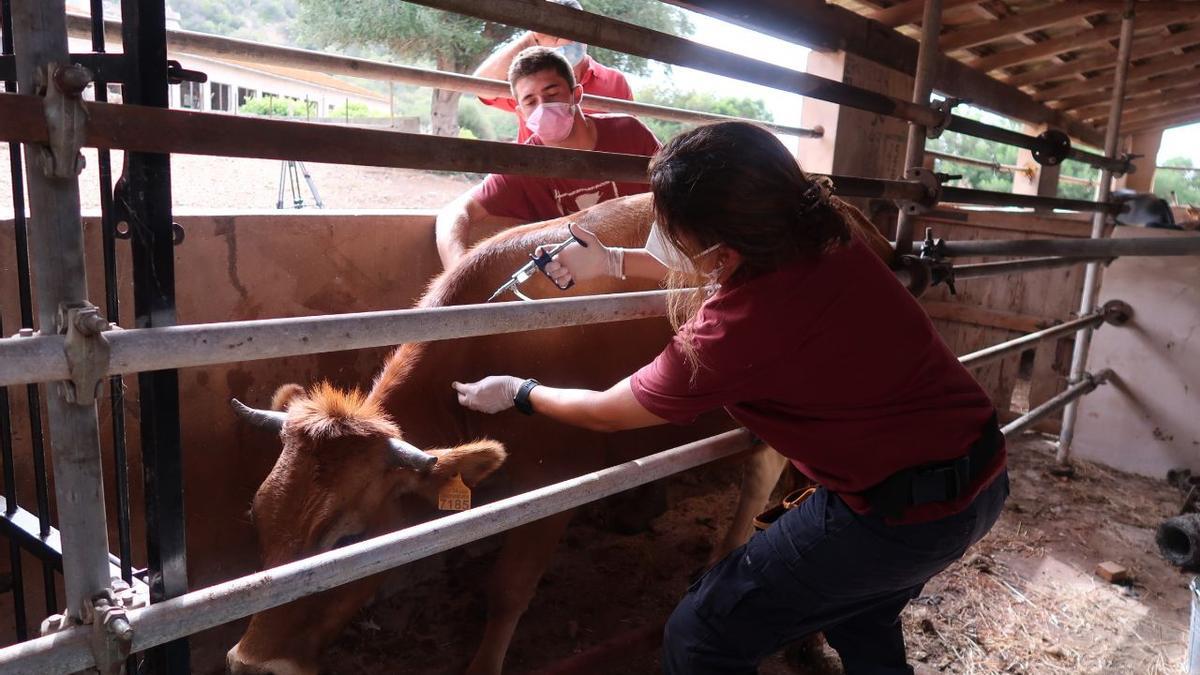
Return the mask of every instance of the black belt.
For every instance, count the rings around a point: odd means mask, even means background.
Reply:
[[[953,501],[967,492],[972,484],[987,470],[996,454],[1005,442],[994,413],[987,423],[980,438],[971,445],[966,455],[955,460],[927,464],[902,470],[861,493],[867,500],[873,512],[889,517],[899,517],[907,508],[932,503]]]

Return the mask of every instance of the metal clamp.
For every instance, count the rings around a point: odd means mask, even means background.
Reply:
[[[1133,309],[1129,304],[1123,301],[1114,299],[1105,302],[1101,309],[1101,312],[1104,318],[1104,322],[1110,325],[1119,326],[1125,325],[1133,316]]]
[[[1071,149],[1071,142],[1068,134],[1056,129],[1048,129],[1037,136],[1040,147],[1030,150],[1035,161],[1044,166],[1056,166],[1069,156]]]
[[[1111,172],[1115,177],[1119,177],[1134,173],[1136,172],[1136,167],[1133,163],[1133,160],[1145,156],[1140,154],[1124,153],[1118,158],[1122,165]]]
[[[940,137],[946,130],[952,121],[954,108],[958,105],[965,102],[965,99],[951,97],[932,103],[933,110],[941,114],[941,119],[935,126],[926,126],[926,135],[928,139],[935,139]]]
[[[120,675],[131,652],[134,632],[127,615],[127,608],[112,588],[94,597],[91,605],[85,605],[83,613],[84,624],[92,624],[91,647],[96,663],[96,670],[103,675]]]
[[[67,358],[70,380],[61,384],[64,397],[68,402],[80,405],[92,405],[99,396],[103,383],[107,376],[110,356],[110,345],[103,333],[114,327],[99,314],[99,309],[90,303],[84,302],[63,303],[59,308],[57,318],[58,333],[67,335],[64,350]]]
[[[941,180],[938,174],[929,169],[922,167],[910,167],[905,173],[905,178],[919,182],[924,189],[924,194],[922,198],[916,201],[902,200],[897,201],[899,208],[908,215],[915,215],[926,212],[940,201],[941,191]]]
[[[87,113],[82,103],[82,93],[93,80],[92,72],[77,64],[65,66],[51,63],[38,70],[35,76],[36,89],[44,95],[44,107],[50,145],[41,149],[41,161],[43,172],[49,178],[75,178],[84,170],[85,162],[81,149],[85,137]]]
[[[185,69],[179,61],[175,60],[167,60],[167,76],[168,84],[173,85],[178,85],[185,81],[197,83],[204,83],[208,81],[208,75],[201,71]]]
[[[944,283],[952,296],[957,296],[953,263],[945,258],[945,242],[940,238],[934,238],[932,228],[926,227],[925,236],[919,252],[919,260],[926,261],[930,274],[930,280],[929,287]]]

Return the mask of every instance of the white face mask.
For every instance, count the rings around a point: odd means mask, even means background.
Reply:
[[[651,226],[648,238],[644,248],[648,253],[667,268],[672,271],[700,276],[700,273],[695,264],[696,260],[711,253],[721,246],[716,244],[695,255],[690,257],[678,249],[676,245],[668,239],[663,229],[654,221]],[[709,279],[710,283],[714,283],[716,279]],[[719,273],[719,269],[714,271]]]

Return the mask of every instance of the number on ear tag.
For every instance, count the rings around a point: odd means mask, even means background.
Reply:
[[[441,487],[438,494],[438,510],[453,511],[459,511],[471,509],[471,490],[463,481],[460,474],[456,474]]]

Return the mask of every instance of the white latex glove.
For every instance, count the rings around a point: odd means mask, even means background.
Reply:
[[[617,247],[607,247],[598,239],[594,233],[578,225],[573,225],[572,229],[579,238],[588,244],[586,248],[574,242],[558,254],[555,259],[546,265],[545,272],[560,289],[564,289],[573,280],[577,282],[604,277],[624,278],[623,269],[624,249]],[[534,251],[534,256],[540,256],[546,247],[539,247]]]
[[[524,380],[513,376],[490,376],[473,383],[465,383],[453,382],[452,386],[458,394],[458,400],[461,405],[470,409],[490,414],[498,413],[514,406],[514,398]]]

